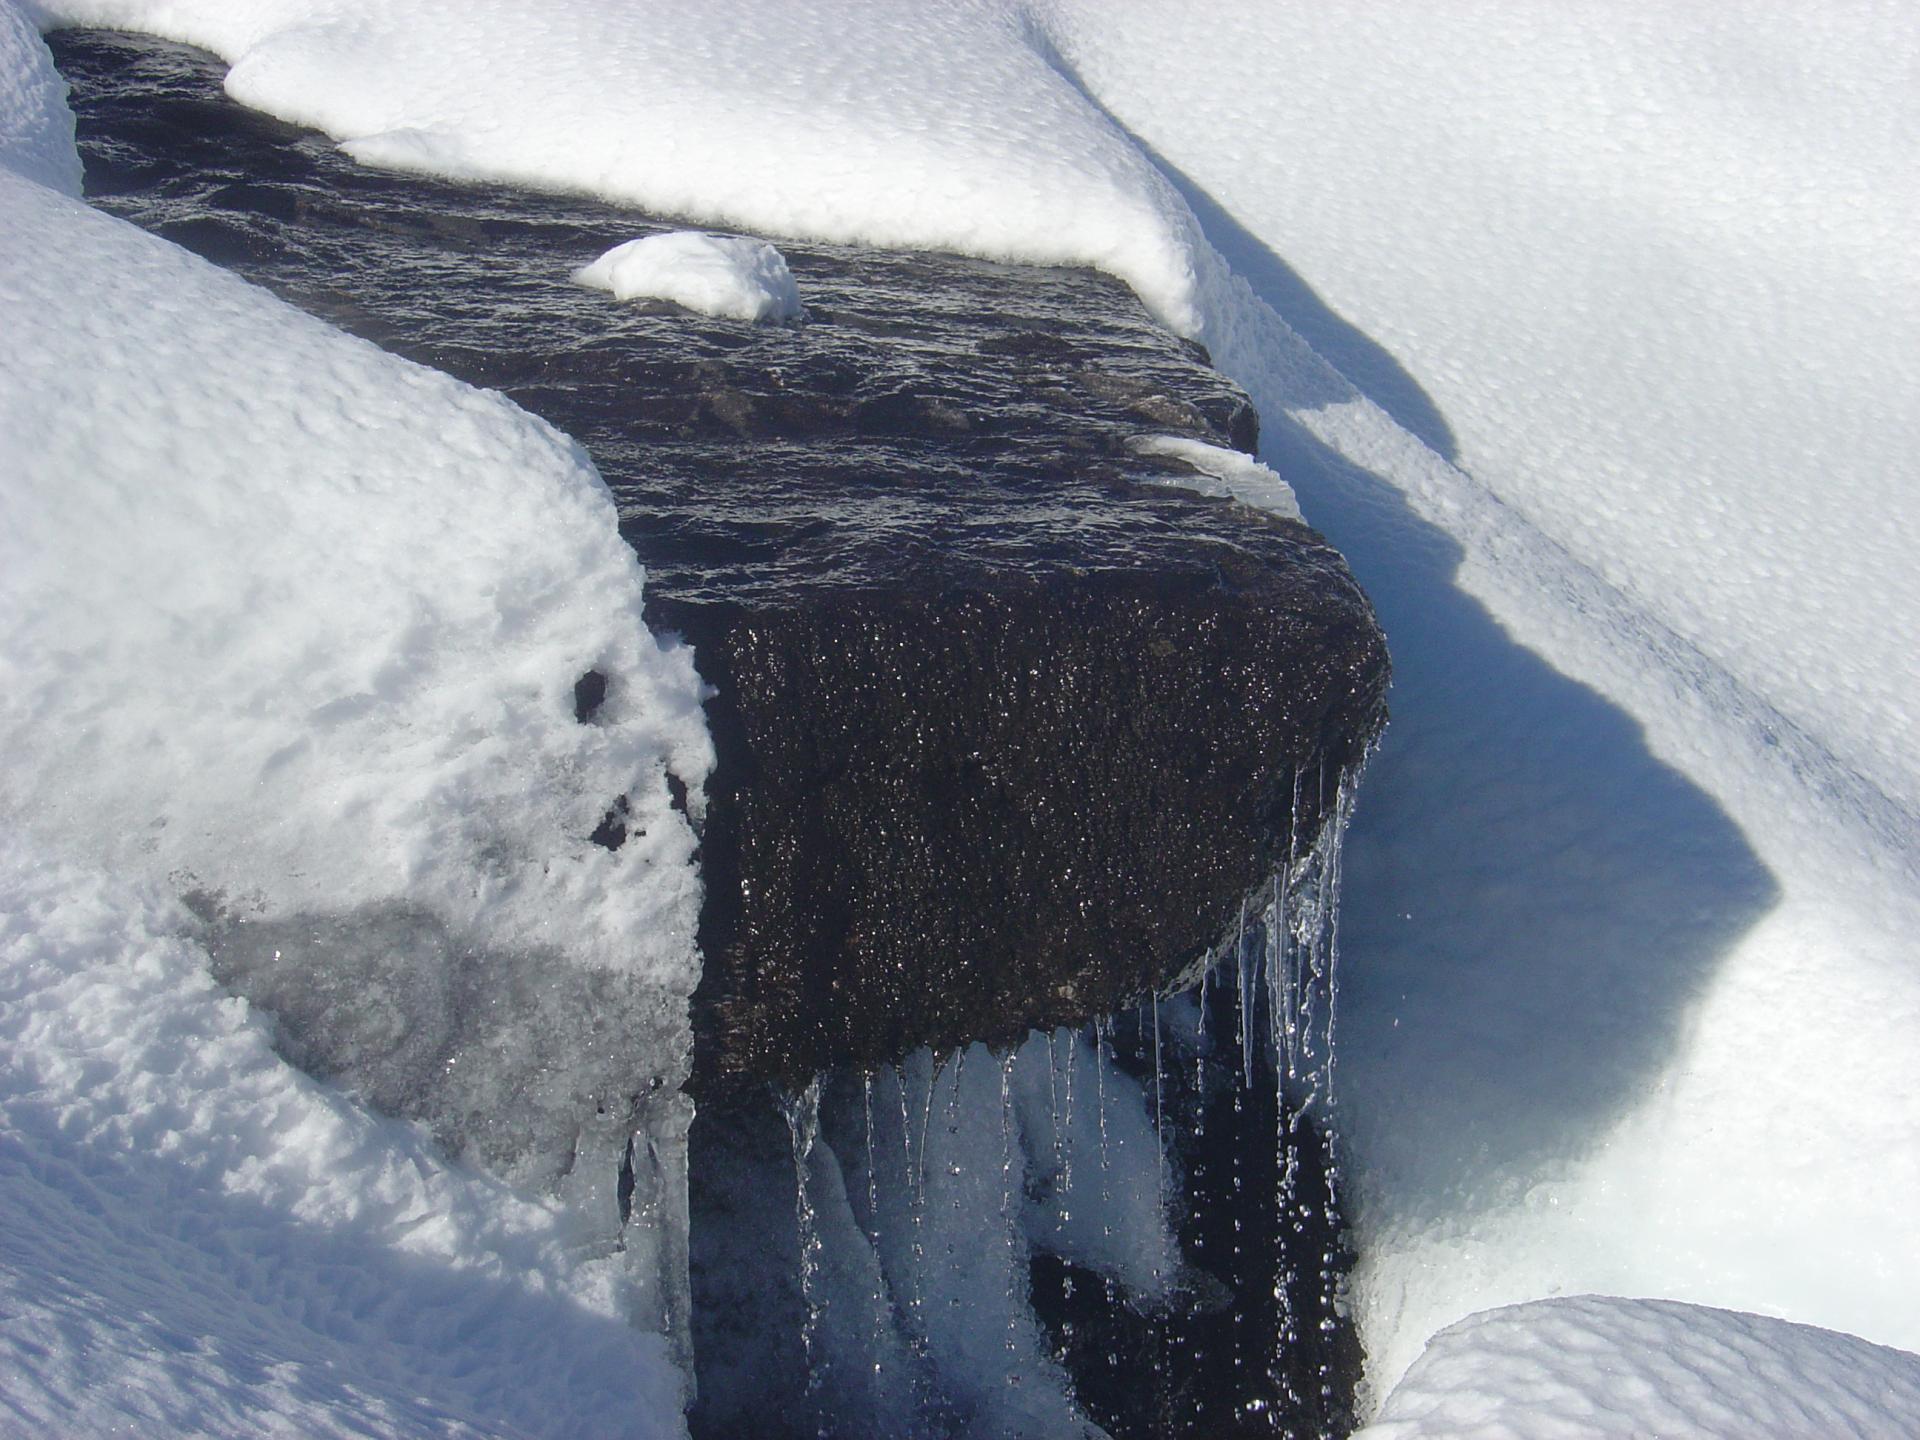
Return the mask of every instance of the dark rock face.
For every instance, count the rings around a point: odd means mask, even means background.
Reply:
[[[972,1039],[1012,1043],[1029,1030],[1090,1020],[1167,981],[1221,938],[1245,896],[1285,854],[1295,770],[1350,763],[1378,713],[1377,675],[1348,667],[1375,656],[1339,577],[1222,553],[1219,567],[979,576],[970,587],[833,595],[814,605],[741,618],[709,647],[729,752],[750,758],[719,777],[709,838],[709,956],[726,957],[716,1001],[729,1053],[791,1076],[841,1059],[873,1064],[927,1043],[940,1052]],[[1314,800],[1299,818],[1310,835],[1321,820]]]
[[[619,499],[625,532],[649,568],[650,618],[687,635],[717,694],[710,708],[721,758],[706,825],[701,1084],[738,1074],[790,1082],[821,1068],[1092,1018],[1169,981],[1216,941],[1291,841],[1316,830],[1327,775],[1355,763],[1383,722],[1387,657],[1371,611],[1339,557],[1307,527],[1165,486],[1172,463],[1139,457],[1132,442],[1161,432],[1251,449],[1256,423],[1248,401],[1107,276],[818,245],[783,245],[810,315],[798,326],[758,327],[614,301],[570,284],[569,270],[660,223],[594,202],[363,171],[315,137],[225,102],[211,57],[144,39],[72,34],[51,37],[75,95],[91,198],[387,348],[505,393],[583,441]],[[598,841],[617,845],[625,830],[612,796]],[[575,698],[584,720],[602,697],[586,676]]]

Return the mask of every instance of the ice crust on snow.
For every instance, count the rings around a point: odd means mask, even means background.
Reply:
[[[214,983],[171,887],[49,857],[39,846],[11,834],[0,841],[0,1390],[0,1435],[73,1437],[137,1433],[251,1437],[680,1435],[680,1381],[662,1340],[629,1324],[616,1260],[592,1258],[598,1241],[570,1210],[450,1163],[415,1128],[384,1119],[294,1070],[272,1050],[268,1027]]]
[[[1603,1437],[1685,1436],[1692,1440],[1794,1440],[1811,1436],[1890,1440],[1911,1434],[1913,1417],[1920,1414],[1920,1356],[1867,1343],[1853,1336],[1744,1313],[1665,1301],[1581,1296],[1536,1302],[1472,1315],[1436,1335],[1359,1440],[1599,1440]]]
[[[642,237],[616,246],[573,275],[579,285],[611,291],[618,300],[651,299],[668,301],[698,313],[750,322],[773,322],[797,319],[804,313],[800,297],[784,257],[773,245],[746,237],[713,235],[695,231],[678,231]]]

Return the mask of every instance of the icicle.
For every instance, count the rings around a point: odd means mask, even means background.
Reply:
[[[887,1329],[888,1304],[881,1246],[873,1098],[874,1071],[862,1071],[863,1120],[865,1128],[867,1237],[874,1253],[875,1278],[872,1296],[872,1325],[870,1341],[870,1379],[876,1409],[880,1402],[883,1346]]]
[[[904,1169],[904,1194],[909,1213],[911,1230],[909,1307],[911,1319],[908,1329],[915,1352],[924,1356],[926,1343],[924,1272],[925,1268],[924,1211],[924,1150],[917,1162],[912,1137],[911,1110],[904,1065],[897,1062],[893,1068],[898,1092]]]
[[[828,1361],[816,1354],[826,1301],[820,1294],[821,1241],[809,1183],[809,1161],[818,1137],[821,1079],[817,1074],[799,1094],[782,1097],[781,1107],[790,1134],[796,1179],[795,1212],[800,1255],[800,1284],[805,1310],[800,1336],[805,1360],[809,1404],[817,1409]],[[819,1434],[826,1434],[826,1421],[823,1413],[819,1417]]]
[[[1007,1357],[1006,1383],[1010,1388],[1020,1384],[1016,1361],[1019,1335],[1019,1318],[1029,1304],[1025,1288],[1017,1282],[1023,1269],[1018,1240],[1018,1224],[1014,1205],[1015,1189],[1013,1149],[1013,1077],[1018,1051],[1011,1047],[1001,1061],[1000,1083],[1002,1156],[1001,1219],[1006,1254],[1005,1333],[1004,1346]]]
[[[1160,1213],[1164,1215],[1167,1207],[1162,1046],[1160,999],[1157,991],[1151,999],[1154,1074],[1155,1126],[1157,1202]]]
[[[1072,1191],[1073,1181],[1073,1165],[1076,1148],[1074,1133],[1075,1090],[1077,1067],[1078,1035],[1074,1032],[1067,1032],[1066,1102],[1065,1125],[1067,1143],[1061,1182],[1061,1197],[1060,1218],[1063,1224],[1072,1218],[1067,1203]]]
[[[1093,1045],[1095,1058],[1096,1096],[1099,1142],[1099,1164],[1103,1176],[1101,1195],[1103,1208],[1108,1197],[1106,1176],[1110,1170],[1110,1157],[1108,1151],[1108,1135],[1105,1076],[1106,1067],[1104,1022],[1096,1019],[1093,1029]]]
[[[1236,944],[1237,977],[1239,1012],[1239,1034],[1242,1056],[1242,1083],[1244,1089],[1251,1090],[1253,1083],[1253,1047],[1252,1031],[1253,981],[1250,964],[1250,948],[1246,942],[1246,907],[1244,897],[1241,904],[1239,934]]]
[[[1056,1051],[1057,1031],[1049,1031],[1046,1036],[1048,1055],[1048,1081],[1054,1176],[1056,1184],[1064,1166],[1064,1143],[1060,1118],[1060,1103],[1058,1089],[1058,1063]]]

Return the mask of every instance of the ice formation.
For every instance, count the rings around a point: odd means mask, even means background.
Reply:
[[[572,1211],[451,1163],[413,1127],[378,1117],[284,1063],[256,1015],[213,983],[172,887],[50,857],[44,846],[10,833],[0,843],[0,1434],[25,1436],[168,1435],[323,1437],[380,1435],[539,1436],[621,1433],[644,1437],[680,1435],[680,1379],[662,1339],[628,1323],[622,1270]]]
[[[1223,496],[1292,519],[1303,519],[1293,490],[1274,469],[1241,452],[1178,436],[1154,436],[1137,443],[1135,449],[1143,455],[1175,460],[1192,472],[1192,478],[1172,482],[1203,493]]]
[[[800,318],[804,307],[784,257],[772,245],[745,237],[679,231],[646,236],[618,245],[574,273],[576,283],[610,291],[619,299],[662,299],[703,314],[752,322],[775,322]]]
[[[1063,0],[942,5],[783,3],[378,6],[370,0],[56,0],[47,17],[139,26],[220,50],[236,97],[334,133],[364,160],[593,190],[704,224],[1108,268],[1253,391],[1265,421],[1263,453],[1368,584],[1397,648],[1396,720],[1352,839],[1342,1073],[1365,1270],[1354,1294],[1383,1389],[1433,1331],[1477,1309],[1572,1290],[1646,1293],[1767,1311],[1919,1346],[1919,1048],[1920,821],[1914,512],[1903,491],[1918,424],[1913,71],[1920,30],[1887,6],[1743,3],[1681,13],[1649,0],[1576,10],[1498,0],[1434,10]]]
[[[1469,1316],[1436,1336],[1358,1440],[1508,1440],[1598,1440],[1602,1437],[1686,1436],[1693,1440],[1786,1440],[1806,1436],[1891,1440],[1911,1433],[1912,1417],[1920,1413],[1920,1356],[1873,1345],[1849,1335],[1755,1315],[1667,1301],[1581,1296],[1524,1304]]]

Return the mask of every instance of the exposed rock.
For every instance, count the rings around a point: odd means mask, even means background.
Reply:
[[[391,349],[507,394],[583,441],[613,489],[648,573],[652,620],[685,632],[717,693],[710,708],[721,758],[706,825],[702,1084],[731,1073],[793,1081],[812,1070],[1094,1017],[1170,980],[1218,938],[1291,841],[1316,829],[1333,773],[1356,762],[1383,722],[1387,662],[1371,610],[1338,556],[1307,527],[1165,486],[1179,466],[1134,453],[1133,440],[1162,432],[1251,449],[1257,424],[1248,401],[1107,276],[818,245],[782,245],[808,313],[804,324],[762,327],[614,300],[570,283],[573,268],[660,223],[607,205],[362,170],[320,138],[226,102],[212,57],[145,39],[72,34],[52,37],[75,94],[92,199]],[[621,800],[611,796],[599,843],[624,840]],[[586,722],[605,692],[583,676],[575,707]]]

